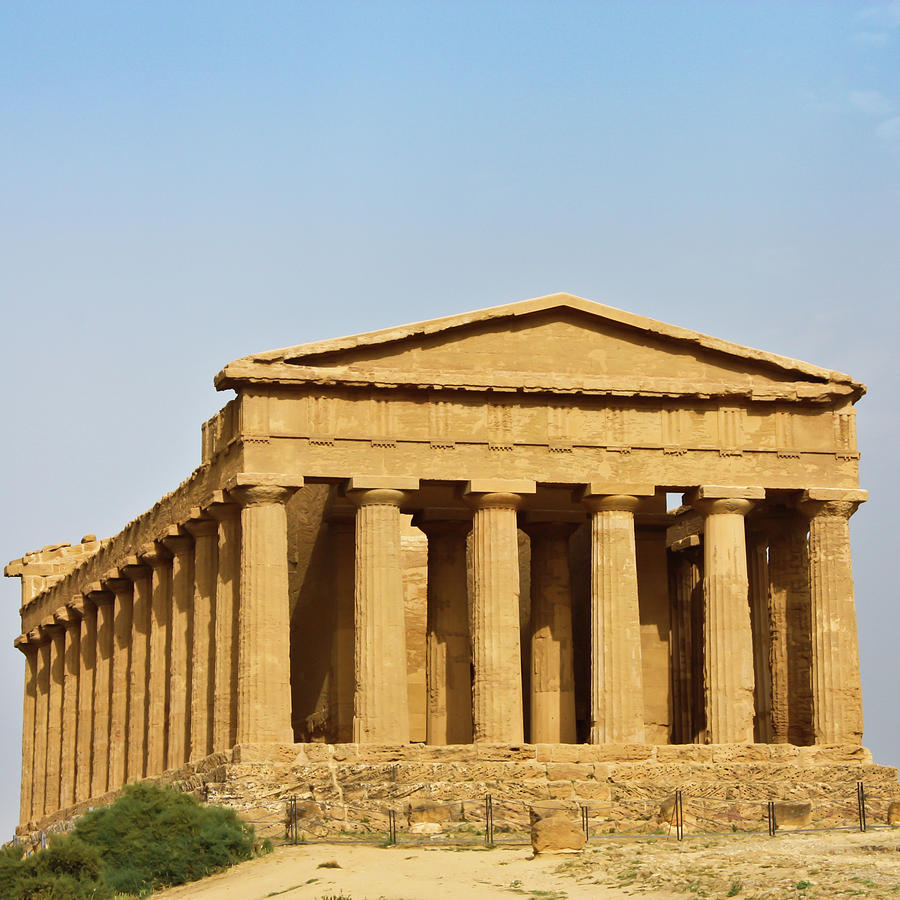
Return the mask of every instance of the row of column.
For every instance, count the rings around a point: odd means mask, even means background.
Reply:
[[[145,545],[15,642],[26,657],[21,806],[23,823],[216,752],[248,741],[293,741],[290,717],[288,576],[285,501],[300,484],[234,482],[181,526],[172,526],[162,538]]]
[[[523,493],[535,490],[526,484],[518,490],[491,490],[472,482],[464,495],[472,514],[457,509],[420,511],[413,521],[428,537],[426,672],[426,740],[434,744],[485,741],[515,743],[524,741],[522,654],[520,629],[518,529]],[[409,740],[404,612],[400,559],[400,510],[408,498],[401,485],[368,487],[352,484],[347,496],[355,503],[355,579],[352,616],[343,611],[338,589],[338,647],[349,621],[355,623],[354,705],[352,713],[338,701],[337,739],[402,744]],[[586,491],[584,500],[592,519],[592,559],[591,740],[597,742],[643,741],[643,695],[634,516],[642,497],[653,495],[653,486],[630,485],[630,493],[612,494]],[[578,522],[527,517],[522,525],[531,537],[531,605],[529,702],[531,726],[529,740],[536,742],[575,742],[576,734],[571,599],[567,540]],[[349,686],[348,661],[335,665],[337,697]],[[467,535],[471,528],[471,621],[466,560]]]
[[[672,573],[673,629],[673,725],[675,741],[719,743],[753,741],[802,744],[859,744],[863,735],[856,620],[849,540],[849,519],[865,496],[864,491],[804,491],[792,512],[758,518],[745,528],[745,516],[765,494],[761,489],[702,488],[692,496],[693,504],[705,517],[701,552],[699,538],[681,541]]]

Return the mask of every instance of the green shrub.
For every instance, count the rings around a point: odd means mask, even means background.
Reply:
[[[249,858],[253,855],[254,830],[240,822],[233,810],[216,807],[204,807],[192,797],[172,789],[144,783],[130,786],[112,806],[94,810],[78,821],[73,833],[75,837],[96,849],[102,857],[102,879],[115,891],[143,896],[154,890],[195,880]]]
[[[115,893],[145,896],[157,889],[195,880],[254,856],[254,830],[242,824],[233,811],[217,807],[203,807],[191,796],[149,784],[130,785],[113,805],[95,810],[82,817],[69,835],[51,835],[49,847],[22,859],[22,848],[8,847],[0,850],[0,900],[111,900]]]

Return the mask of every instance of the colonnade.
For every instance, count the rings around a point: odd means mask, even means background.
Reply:
[[[303,481],[279,476],[241,476],[158,538],[140,547],[15,641],[26,658],[21,820],[29,821],[244,742],[292,742],[286,501]],[[803,631],[798,619],[806,609],[811,739],[818,743],[858,743],[862,732],[848,522],[859,501],[853,492],[808,491],[798,502],[810,530],[770,532],[764,562],[772,589],[753,605],[744,516],[766,496],[762,488],[700,487],[688,497],[704,519],[702,561],[698,541],[686,546],[672,577],[673,647],[681,671],[703,670],[673,684],[674,738],[684,740],[702,708],[703,740],[712,743],[753,742],[766,703],[764,740],[803,742],[791,704],[803,704],[803,672],[790,669]],[[428,538],[427,650],[427,742],[576,742],[571,589],[567,542],[578,516],[523,511],[534,482],[471,482],[461,491],[464,504],[452,509],[419,508],[414,520]],[[335,729],[340,740],[393,744],[409,742],[404,610],[400,555],[401,509],[416,508],[417,479],[384,477],[347,481],[346,496],[355,506],[353,521],[334,524],[353,540],[352,553],[334,559],[341,592],[353,595],[352,609],[338,606],[332,667],[337,696]],[[655,486],[587,484],[575,489],[591,534],[590,741],[598,744],[644,741],[642,665],[634,517]],[[520,635],[518,526],[531,535],[531,628]],[[753,619],[765,618],[770,664],[760,659]],[[531,677],[522,678],[522,640],[530,640]],[[530,732],[524,733],[523,684],[529,692]],[[466,539],[471,528],[471,598],[467,584]],[[758,672],[772,673],[761,700]],[[702,590],[702,630],[698,628],[696,591]],[[796,577],[798,566],[807,573],[808,591]],[[689,646],[702,632],[702,654]]]

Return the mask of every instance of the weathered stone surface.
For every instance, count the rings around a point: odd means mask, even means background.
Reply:
[[[785,829],[806,827],[810,825],[812,817],[812,806],[810,802],[786,801],[775,802],[775,817],[776,827]]]
[[[576,852],[583,849],[586,839],[584,832],[578,824],[563,815],[559,814],[540,819],[531,826],[531,840],[534,853],[547,853]]]
[[[890,825],[900,825],[900,799],[889,802],[887,816],[887,823]]]

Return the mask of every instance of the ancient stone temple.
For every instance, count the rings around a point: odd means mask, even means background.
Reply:
[[[6,574],[22,577],[22,633],[14,642],[25,658],[21,823],[35,826],[70,816],[134,780],[162,776],[229,788],[233,800],[242,776],[271,782],[298,765],[313,786],[315,765],[328,766],[327,789],[360,799],[360,765],[415,760],[432,767],[415,779],[427,796],[463,788],[472,761],[526,760],[513,777],[552,797],[569,780],[569,796],[604,797],[597,761],[705,762],[713,778],[722,759],[874,767],[861,745],[862,715],[848,521],[867,494],[859,489],[854,405],[866,389],[849,376],[649,320],[563,293],[487,310],[249,356],[228,364],[215,378],[217,388],[235,395],[202,429],[202,462],[186,481],[111,538],[47,547],[8,564]]]

